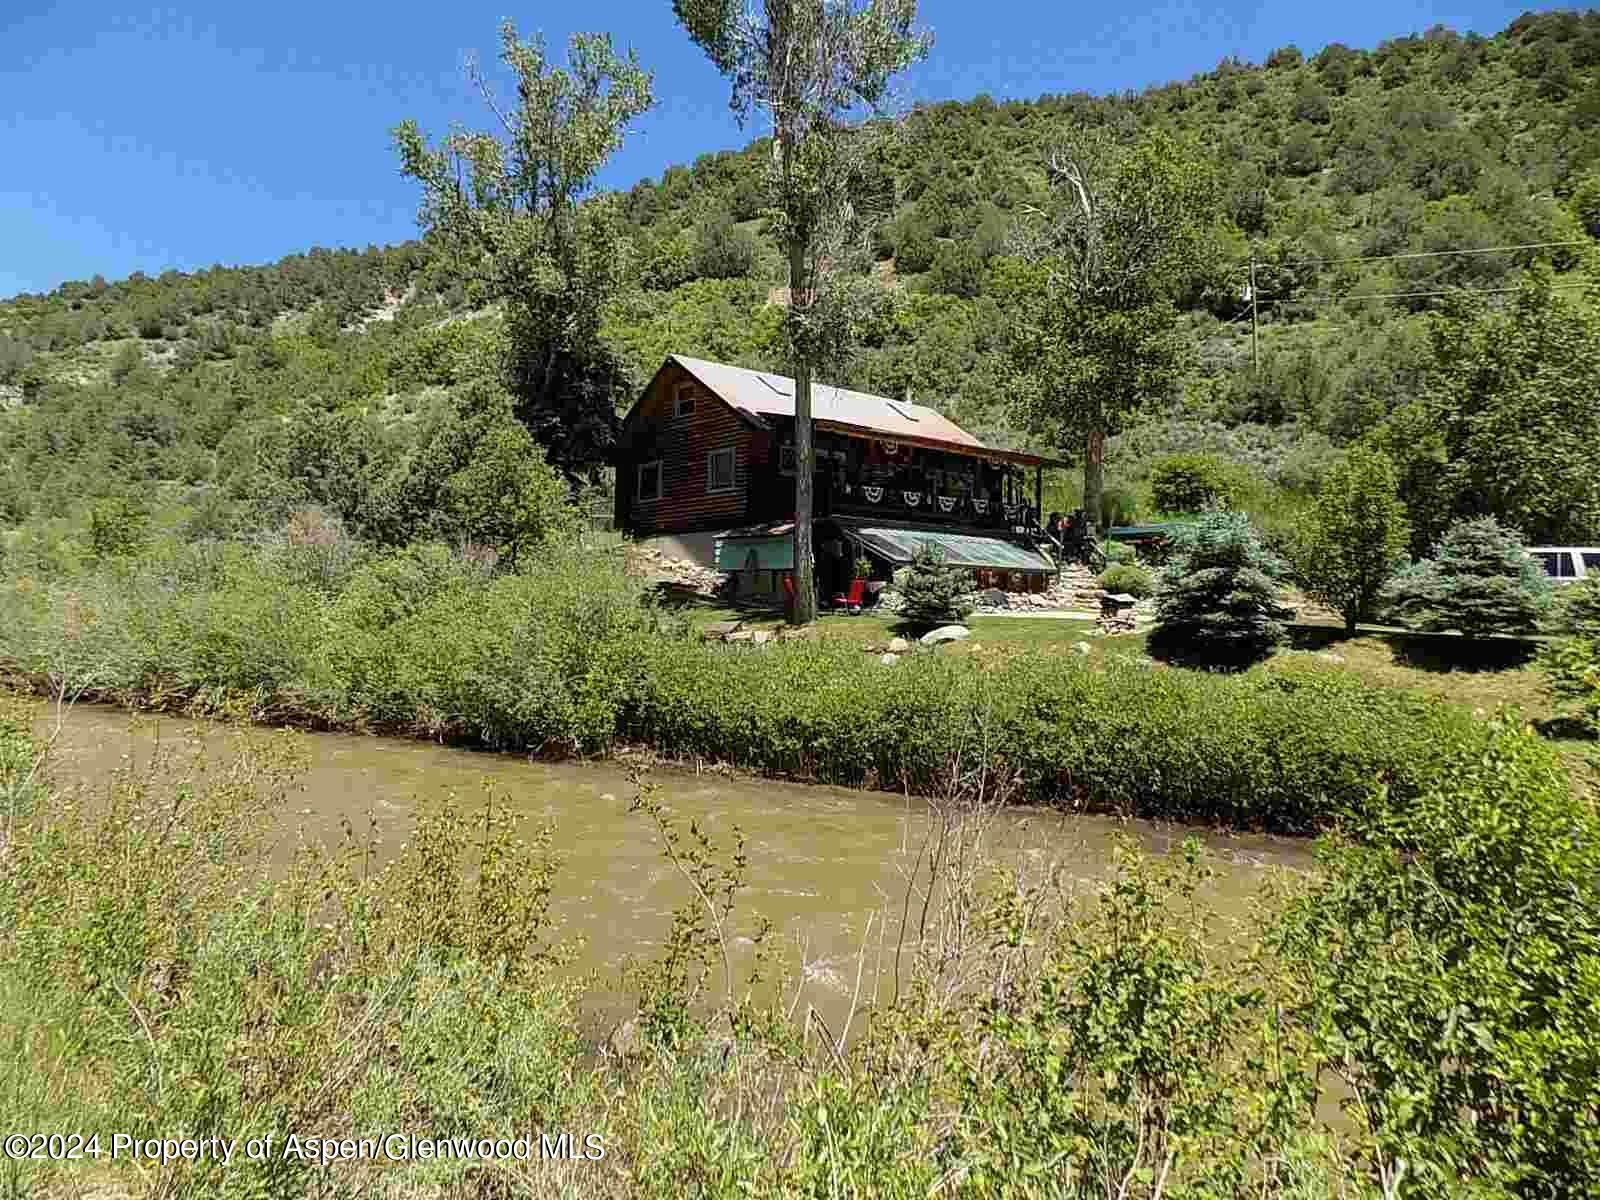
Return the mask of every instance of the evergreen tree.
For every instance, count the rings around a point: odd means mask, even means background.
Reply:
[[[901,589],[904,602],[900,611],[904,622],[913,626],[933,626],[964,620],[973,610],[965,598],[970,591],[971,583],[967,572],[944,561],[943,554],[930,543],[924,543],[914,558]]]
[[[1264,656],[1287,636],[1284,623],[1293,613],[1278,603],[1279,590],[1286,571],[1285,564],[1266,547],[1244,513],[1216,510],[1205,513],[1173,534],[1172,556],[1158,579],[1157,626],[1149,641],[1153,650],[1171,658],[1191,658],[1239,666]]]
[[[1490,517],[1456,523],[1434,548],[1432,557],[1399,576],[1391,591],[1401,618],[1426,631],[1457,630],[1468,636],[1535,632],[1552,599],[1551,586],[1539,565],[1524,550],[1521,535]]]

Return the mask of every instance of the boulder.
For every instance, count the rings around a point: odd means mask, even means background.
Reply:
[[[990,607],[1004,608],[1010,606],[1007,594],[999,589],[988,589],[979,593],[980,602]]]
[[[1082,655],[1087,655],[1091,653],[1092,647],[1087,642],[1079,641],[1073,644],[1073,650]]]
[[[920,640],[923,645],[936,645],[946,642],[964,639],[970,637],[970,630],[964,626],[952,624],[935,629],[923,635]]]
[[[731,635],[737,633],[742,627],[742,621],[719,622],[709,625],[704,628],[702,635],[705,640],[725,640]]]
[[[898,655],[891,653],[884,653],[880,658],[880,662],[886,665],[892,665],[898,661]]]
[[[756,645],[765,644],[773,640],[774,634],[772,630],[758,630],[753,632],[753,640]]]
[[[902,653],[910,649],[910,644],[904,637],[894,637],[888,645],[888,651],[895,654]]]

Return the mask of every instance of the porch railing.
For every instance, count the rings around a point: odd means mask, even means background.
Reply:
[[[931,520],[936,522],[979,526],[1001,530],[1038,529],[1038,514],[1030,505],[1008,504],[998,499],[985,499],[966,496],[942,496],[927,490],[881,485],[844,484],[825,487],[822,498],[828,512],[858,515],[877,515],[896,520]]]

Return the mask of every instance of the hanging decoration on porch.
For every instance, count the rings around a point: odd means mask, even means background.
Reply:
[[[922,492],[906,490],[903,494],[906,505],[913,508],[918,506],[922,499]]]
[[[1005,517],[1008,523],[1014,523],[1018,520],[1021,510],[1021,505],[1004,505],[1003,508]]]
[[[948,514],[954,510],[957,498],[940,496],[938,499],[939,506],[942,512]]]
[[[978,499],[974,498],[971,502],[974,511],[979,515],[986,515],[988,510],[989,504],[988,499]]]
[[[884,488],[880,486],[864,486],[862,490],[869,502],[876,504],[882,500],[884,492]]]
[[[897,456],[900,450],[900,446],[898,442],[887,440],[880,440],[879,444],[882,448],[885,455],[892,457]]]

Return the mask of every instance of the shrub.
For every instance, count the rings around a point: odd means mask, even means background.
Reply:
[[[1600,733],[1600,639],[1568,636],[1541,649],[1540,662],[1546,673],[1549,690],[1562,710],[1572,713],[1592,732]]]
[[[1211,511],[1173,532],[1170,560],[1159,575],[1157,626],[1151,638],[1151,647],[1170,657],[1193,657],[1220,663],[1238,664],[1260,658],[1286,637],[1283,622],[1293,614],[1278,603],[1279,588],[1286,565],[1266,548],[1244,513]]]
[[[1600,826],[1591,807],[1571,790],[1562,764],[1528,728],[1497,726],[1488,744],[1417,793],[1401,797],[1386,789],[1347,826],[1351,837],[1330,842],[1319,853],[1326,870],[1290,910],[1277,942],[1294,965],[1304,1000],[1292,1019],[1317,1032],[1318,1065],[1338,1071],[1361,1097],[1357,1118],[1372,1141],[1375,1173],[1423,1194],[1451,1194],[1462,1178],[1506,1196],[1589,1195],[1600,1159],[1600,1051],[1591,1031],[1600,1026]]]
[[[735,224],[729,213],[718,213],[701,226],[696,247],[694,272],[699,278],[719,280],[745,278],[750,274],[755,264],[758,252],[755,237],[747,230]]]
[[[1400,617],[1427,631],[1457,630],[1468,637],[1495,634],[1534,633],[1551,603],[1551,585],[1539,566],[1524,549],[1519,535],[1490,517],[1456,523],[1434,548],[1432,557],[1398,576],[1389,592]]]
[[[1110,565],[1099,577],[1100,586],[1108,593],[1125,593],[1141,599],[1148,597],[1153,592],[1153,580],[1150,572],[1144,568],[1130,562]]]
[[[1109,564],[1129,564],[1137,561],[1137,554],[1134,548],[1126,543],[1116,542],[1108,542],[1105,546],[1105,554]]]
[[[1247,471],[1209,454],[1174,454],[1158,460],[1151,468],[1150,483],[1153,504],[1159,512],[1170,514],[1198,513],[1211,506],[1237,507],[1247,491]]]
[[[1359,621],[1371,619],[1387,584],[1405,562],[1409,531],[1404,506],[1397,496],[1398,479],[1392,462],[1380,452],[1354,448],[1326,475],[1306,526],[1295,541],[1296,575],[1309,595],[1337,610],[1344,617],[1346,630],[1353,634]]]
[[[1563,589],[1556,627],[1564,636],[1541,649],[1540,662],[1546,673],[1550,691],[1562,709],[1573,714],[1593,732],[1600,733],[1600,575],[1590,575],[1581,583]]]
[[[913,626],[937,625],[965,619],[973,610],[966,598],[971,589],[970,572],[944,563],[942,552],[926,542],[916,555],[899,590],[903,598],[901,617],[906,624]]]
[[[1365,798],[1375,776],[1384,775],[1401,795],[1431,779],[1453,748],[1481,744],[1482,726],[1465,710],[1398,691],[1365,686],[1336,670],[1286,669],[1235,676],[1142,668],[1116,662],[1101,670],[1053,655],[1023,654],[975,669],[966,659],[917,654],[887,668],[852,645],[778,644],[756,653],[695,644],[646,644],[622,704],[620,737],[649,744],[662,754],[720,761],[758,772],[850,786],[904,786],[927,795],[951,737],[982,720],[995,731],[991,766],[1018,771],[1028,802],[1150,818],[1170,817],[1284,831],[1314,829]]]
[[[915,225],[903,230],[896,245],[895,256],[895,269],[897,274],[919,274],[932,268],[940,243],[924,226]]]
[[[149,520],[148,513],[137,503],[121,497],[112,497],[98,502],[91,509],[89,515],[89,540],[92,553],[97,558],[125,555],[137,550],[145,539]]]
[[[1580,584],[1563,587],[1560,593],[1556,619],[1556,630],[1564,635],[1600,640],[1600,571],[1593,570]]]

